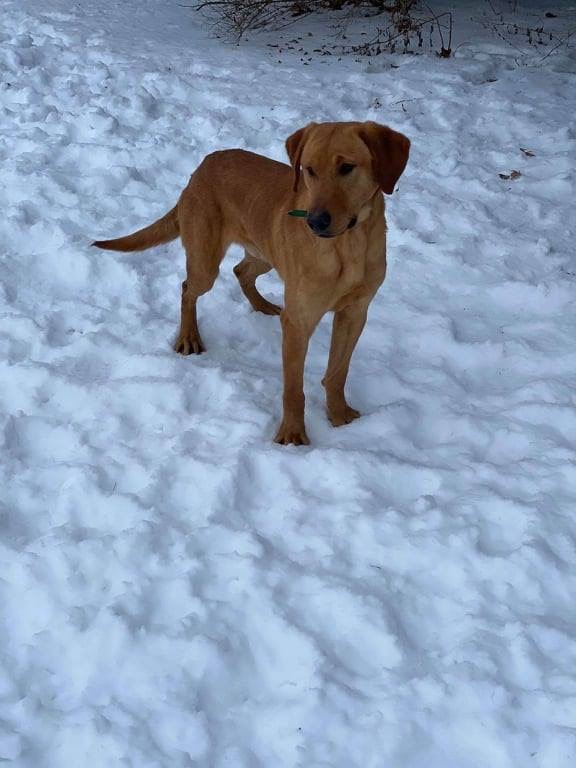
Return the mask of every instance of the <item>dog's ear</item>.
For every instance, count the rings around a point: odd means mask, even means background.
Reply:
[[[369,121],[361,125],[359,133],[360,137],[368,147],[372,156],[373,168],[374,175],[382,190],[387,194],[392,194],[395,186],[405,168],[408,161],[410,146],[410,141],[406,136],[388,127]]]
[[[294,170],[294,178],[293,191],[297,190],[300,177],[301,156],[309,131],[316,123],[311,123],[305,127],[300,129],[287,138],[285,145],[287,153],[291,164]]]

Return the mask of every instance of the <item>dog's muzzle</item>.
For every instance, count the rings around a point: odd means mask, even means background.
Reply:
[[[343,234],[347,231],[352,229],[356,225],[358,220],[356,216],[352,217],[345,229],[335,233],[329,231],[328,227],[330,226],[331,220],[330,214],[324,211],[321,215],[315,214],[308,216],[308,225],[315,235],[321,238],[333,238]]]
[[[314,234],[322,236],[330,236],[329,229],[332,220],[329,211],[322,210],[320,211],[314,211],[309,214],[307,220],[308,225]]]

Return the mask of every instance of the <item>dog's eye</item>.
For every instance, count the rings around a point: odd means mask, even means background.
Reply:
[[[343,176],[349,174],[354,170],[355,166],[356,165],[344,163],[340,166],[339,170],[339,174]]]
[[[306,169],[310,176],[315,177],[316,177],[316,175],[312,167],[308,165],[307,169]]]

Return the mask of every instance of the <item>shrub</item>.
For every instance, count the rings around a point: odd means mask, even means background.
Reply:
[[[418,0],[199,0],[194,7],[199,10],[207,10],[213,13],[218,30],[225,35],[240,40],[248,31],[268,26],[275,27],[285,26],[297,18],[311,13],[329,10],[349,10],[353,13],[374,14],[389,13],[392,21],[400,29],[410,27],[410,14]]]

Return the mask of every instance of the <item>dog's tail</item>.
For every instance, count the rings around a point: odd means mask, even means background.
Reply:
[[[178,237],[180,230],[179,226],[177,206],[176,206],[161,218],[152,224],[132,234],[116,239],[92,242],[92,245],[103,249],[126,252],[144,250],[173,240]]]

